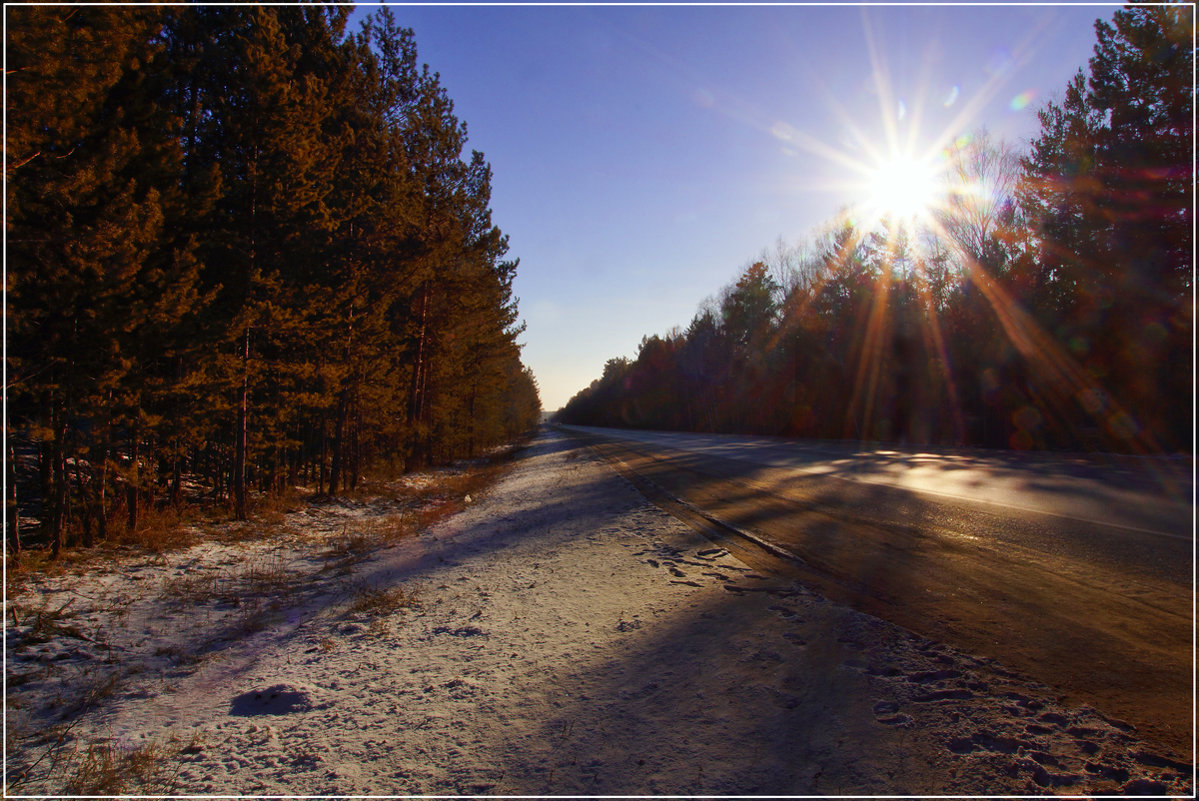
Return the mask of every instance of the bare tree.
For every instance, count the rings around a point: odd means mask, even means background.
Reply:
[[[984,128],[963,144],[956,144],[949,149],[946,179],[949,184],[945,205],[935,213],[939,229],[959,250],[964,257],[991,271],[1000,270],[1006,258],[1005,242],[1016,212],[1015,196],[1020,175],[1020,155],[1003,140],[995,141]]]

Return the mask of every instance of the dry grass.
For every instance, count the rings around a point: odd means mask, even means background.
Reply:
[[[135,790],[168,793],[174,785],[167,777],[173,776],[177,769],[171,771],[165,763],[166,749],[161,746],[155,745],[125,750],[106,745],[94,745],[73,756],[63,788],[68,795],[123,795]]]
[[[329,562],[326,569],[349,574],[355,565],[379,550],[431,527],[446,518],[461,511],[469,504],[477,502],[508,468],[513,454],[506,452],[489,459],[472,463],[463,468],[444,469],[418,477],[424,482],[413,485],[406,479],[368,482],[348,496],[380,508],[388,508],[392,511],[345,523],[340,534],[326,539],[322,554]]]
[[[164,742],[152,742],[138,746],[123,746],[106,743],[67,747],[57,757],[43,783],[56,785],[64,795],[91,796],[149,795],[168,795],[173,792],[183,757],[203,750],[200,738],[197,734],[188,742],[173,736]]]
[[[174,576],[164,580],[160,597],[169,603],[178,606],[194,606],[227,599],[225,580],[228,574],[225,570],[200,573],[189,573],[182,576]]]
[[[359,533],[363,536],[380,545],[392,544],[415,533],[414,515],[400,512],[369,519],[364,525],[359,528]]]
[[[169,505],[161,508],[149,507],[140,509],[136,526],[131,529],[123,522],[111,522],[108,540],[111,544],[131,546],[151,552],[158,553],[187,547],[196,541],[197,532],[192,523],[191,516],[186,510]]]
[[[74,599],[69,600],[52,610],[44,598],[40,605],[25,607],[15,602],[9,603],[9,611],[14,625],[29,625],[31,630],[23,639],[24,644],[34,644],[46,642],[57,637],[69,637],[77,639],[87,639],[76,626],[65,623],[72,615],[68,610]]]
[[[72,731],[80,724],[87,712],[114,693],[119,681],[116,672],[96,673],[90,675],[81,685],[77,684],[71,687],[75,697],[60,696],[56,703],[57,709],[68,722],[34,732],[12,732],[12,740],[23,740],[33,746],[24,752],[32,759],[28,764],[14,769],[6,776],[5,796],[18,792],[29,792],[38,787],[56,787],[64,781],[70,782],[72,777],[86,777],[90,775],[90,764],[87,758],[87,751],[81,751],[73,738]]]
[[[253,496],[250,511],[252,518],[263,525],[270,527],[284,524],[286,515],[303,509],[308,500],[295,491],[288,491],[281,495],[275,494],[261,494]]]
[[[339,535],[332,537],[325,542],[325,549],[322,555],[327,559],[339,562],[346,561],[353,563],[360,561],[365,558],[378,547],[379,543],[372,534],[369,526],[355,527],[352,531],[347,523]]]
[[[91,550],[70,546],[52,561],[44,544],[26,548],[18,559],[6,553],[11,593],[30,575],[58,575],[73,568],[88,569],[108,560],[107,550],[129,548],[157,554],[186,548],[205,540],[229,543],[260,541],[278,537],[280,528],[289,526],[288,515],[305,508],[314,498],[303,490],[292,490],[282,495],[254,494],[250,498],[251,520],[234,522],[228,520],[228,509],[207,499],[192,498],[182,506],[148,506],[140,509],[137,525],[129,530],[121,514],[109,519],[107,538]],[[351,552],[359,555],[392,543],[463,509],[466,495],[477,501],[507,468],[518,450],[509,448],[458,467],[434,471],[429,482],[420,486],[405,486],[394,478],[373,477],[342,497],[372,500],[384,497],[391,506],[405,509],[366,522],[344,538],[349,541],[331,546],[343,556]]]
[[[364,587],[356,593],[347,610],[349,614],[380,617],[394,614],[402,609],[419,606],[419,592],[415,590],[406,590],[398,585],[386,588]]]
[[[270,598],[274,602],[282,601],[294,595],[301,583],[301,578],[289,565],[280,552],[272,551],[254,556],[245,562],[231,567],[191,572],[166,579],[163,583],[160,597],[169,603],[179,606],[195,606],[218,603],[240,606],[248,604],[256,599]]]

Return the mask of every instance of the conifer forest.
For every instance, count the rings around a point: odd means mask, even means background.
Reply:
[[[1130,6],[1096,25],[1094,55],[1059,96],[1037,113],[1040,131],[1024,153],[981,131],[953,142],[944,154],[948,198],[932,208],[927,226],[865,226],[850,213],[836,219],[810,241],[768,249],[731,284],[702,306],[686,328],[644,338],[635,358],[610,358],[601,376],[571,399],[558,419],[578,424],[1001,448],[1160,454],[1192,451],[1195,389],[1193,366],[1193,45],[1189,6]]]
[[[111,526],[136,526],[139,510],[179,502],[189,481],[244,520],[251,500],[303,484],[328,495],[349,491],[370,469],[409,470],[476,455],[535,426],[541,409],[536,384],[520,358],[518,313],[506,238],[490,219],[491,168],[482,153],[466,151],[467,133],[436,73],[418,65],[415,39],[384,7],[350,32],[347,6],[44,6],[7,6],[7,497],[10,548],[20,548],[14,508],[29,505],[51,550],[104,541]]]

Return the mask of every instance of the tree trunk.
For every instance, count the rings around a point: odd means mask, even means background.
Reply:
[[[87,548],[93,547],[95,543],[92,523],[93,521],[94,504],[92,500],[92,493],[85,483],[79,459],[76,459],[74,472],[78,495],[80,500],[82,524],[83,546]]]
[[[130,449],[132,473],[133,477],[128,483],[126,491],[128,509],[127,530],[131,533],[135,531],[138,522],[140,471],[139,434],[135,426],[131,439]]]
[[[171,472],[172,476],[169,494],[169,502],[172,506],[177,507],[181,504],[182,498],[182,458],[176,453],[172,458],[172,463]]]
[[[332,459],[329,478],[329,494],[333,495],[337,493],[341,484],[341,479],[345,458],[345,435],[347,412],[347,390],[343,388],[339,394],[335,433],[332,451]]]
[[[240,390],[235,434],[234,465],[231,483],[234,502],[234,515],[236,520],[243,521],[248,518],[247,509],[246,484],[248,405],[250,330],[248,324],[244,330],[243,345],[243,376]]]
[[[19,562],[22,550],[22,544],[20,535],[17,491],[15,449],[10,439],[7,451],[7,472],[6,513],[7,545],[8,551],[15,564]]]
[[[319,446],[319,459],[317,467],[317,473],[318,495],[324,494],[326,483],[326,472],[325,468],[327,453],[326,418],[325,412],[323,410],[320,415]]]
[[[410,459],[418,452],[420,434],[417,424],[423,421],[424,415],[427,366],[426,344],[429,297],[429,285],[426,281],[422,286],[419,315],[420,321],[412,379],[408,415],[410,443]]]
[[[475,379],[471,385],[471,393],[468,407],[469,423],[468,446],[468,458],[474,459],[476,450],[476,405],[478,390],[478,383]]]
[[[353,404],[354,415],[349,436],[350,440],[349,472],[349,486],[352,491],[357,488],[358,479],[361,472],[361,457],[359,435],[361,428],[361,411],[356,400]]]
[[[49,484],[48,509],[43,509],[44,521],[51,547],[51,559],[57,559],[63,549],[67,517],[68,493],[65,460],[65,426],[63,409],[57,408],[53,414],[54,436],[50,446]]]
[[[97,521],[98,537],[100,541],[105,541],[107,537],[107,517],[108,511],[106,489],[109,447],[105,443],[100,450],[100,470],[97,485]],[[96,469],[93,464],[93,474]]]

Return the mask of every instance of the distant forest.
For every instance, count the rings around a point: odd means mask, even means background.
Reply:
[[[1193,370],[1193,7],[1170,5],[1129,7],[1096,24],[1097,41],[1090,64],[1065,87],[1064,99],[1039,111],[1040,133],[1024,154],[981,133],[959,140],[946,151],[948,198],[926,231],[909,236],[899,225],[867,231],[847,213],[812,241],[791,247],[781,242],[699,310],[687,328],[644,338],[635,359],[611,358],[601,377],[570,400],[557,419],[574,424],[1030,449],[1072,449],[1151,453],[1192,450],[1195,388]]]
[[[506,237],[490,222],[490,167],[480,152],[465,153],[466,132],[436,74],[418,66],[414,36],[382,8],[356,32],[347,32],[348,7],[304,6],[7,6],[6,13],[7,477],[10,548],[14,546],[17,498],[37,515],[52,550],[104,540],[112,526],[133,527],[149,504],[178,504],[189,479],[244,519],[255,493],[281,493],[300,483],[330,495],[352,489],[368,469],[412,469],[478,454],[535,426],[541,411],[536,384],[520,360],[518,315]]]

